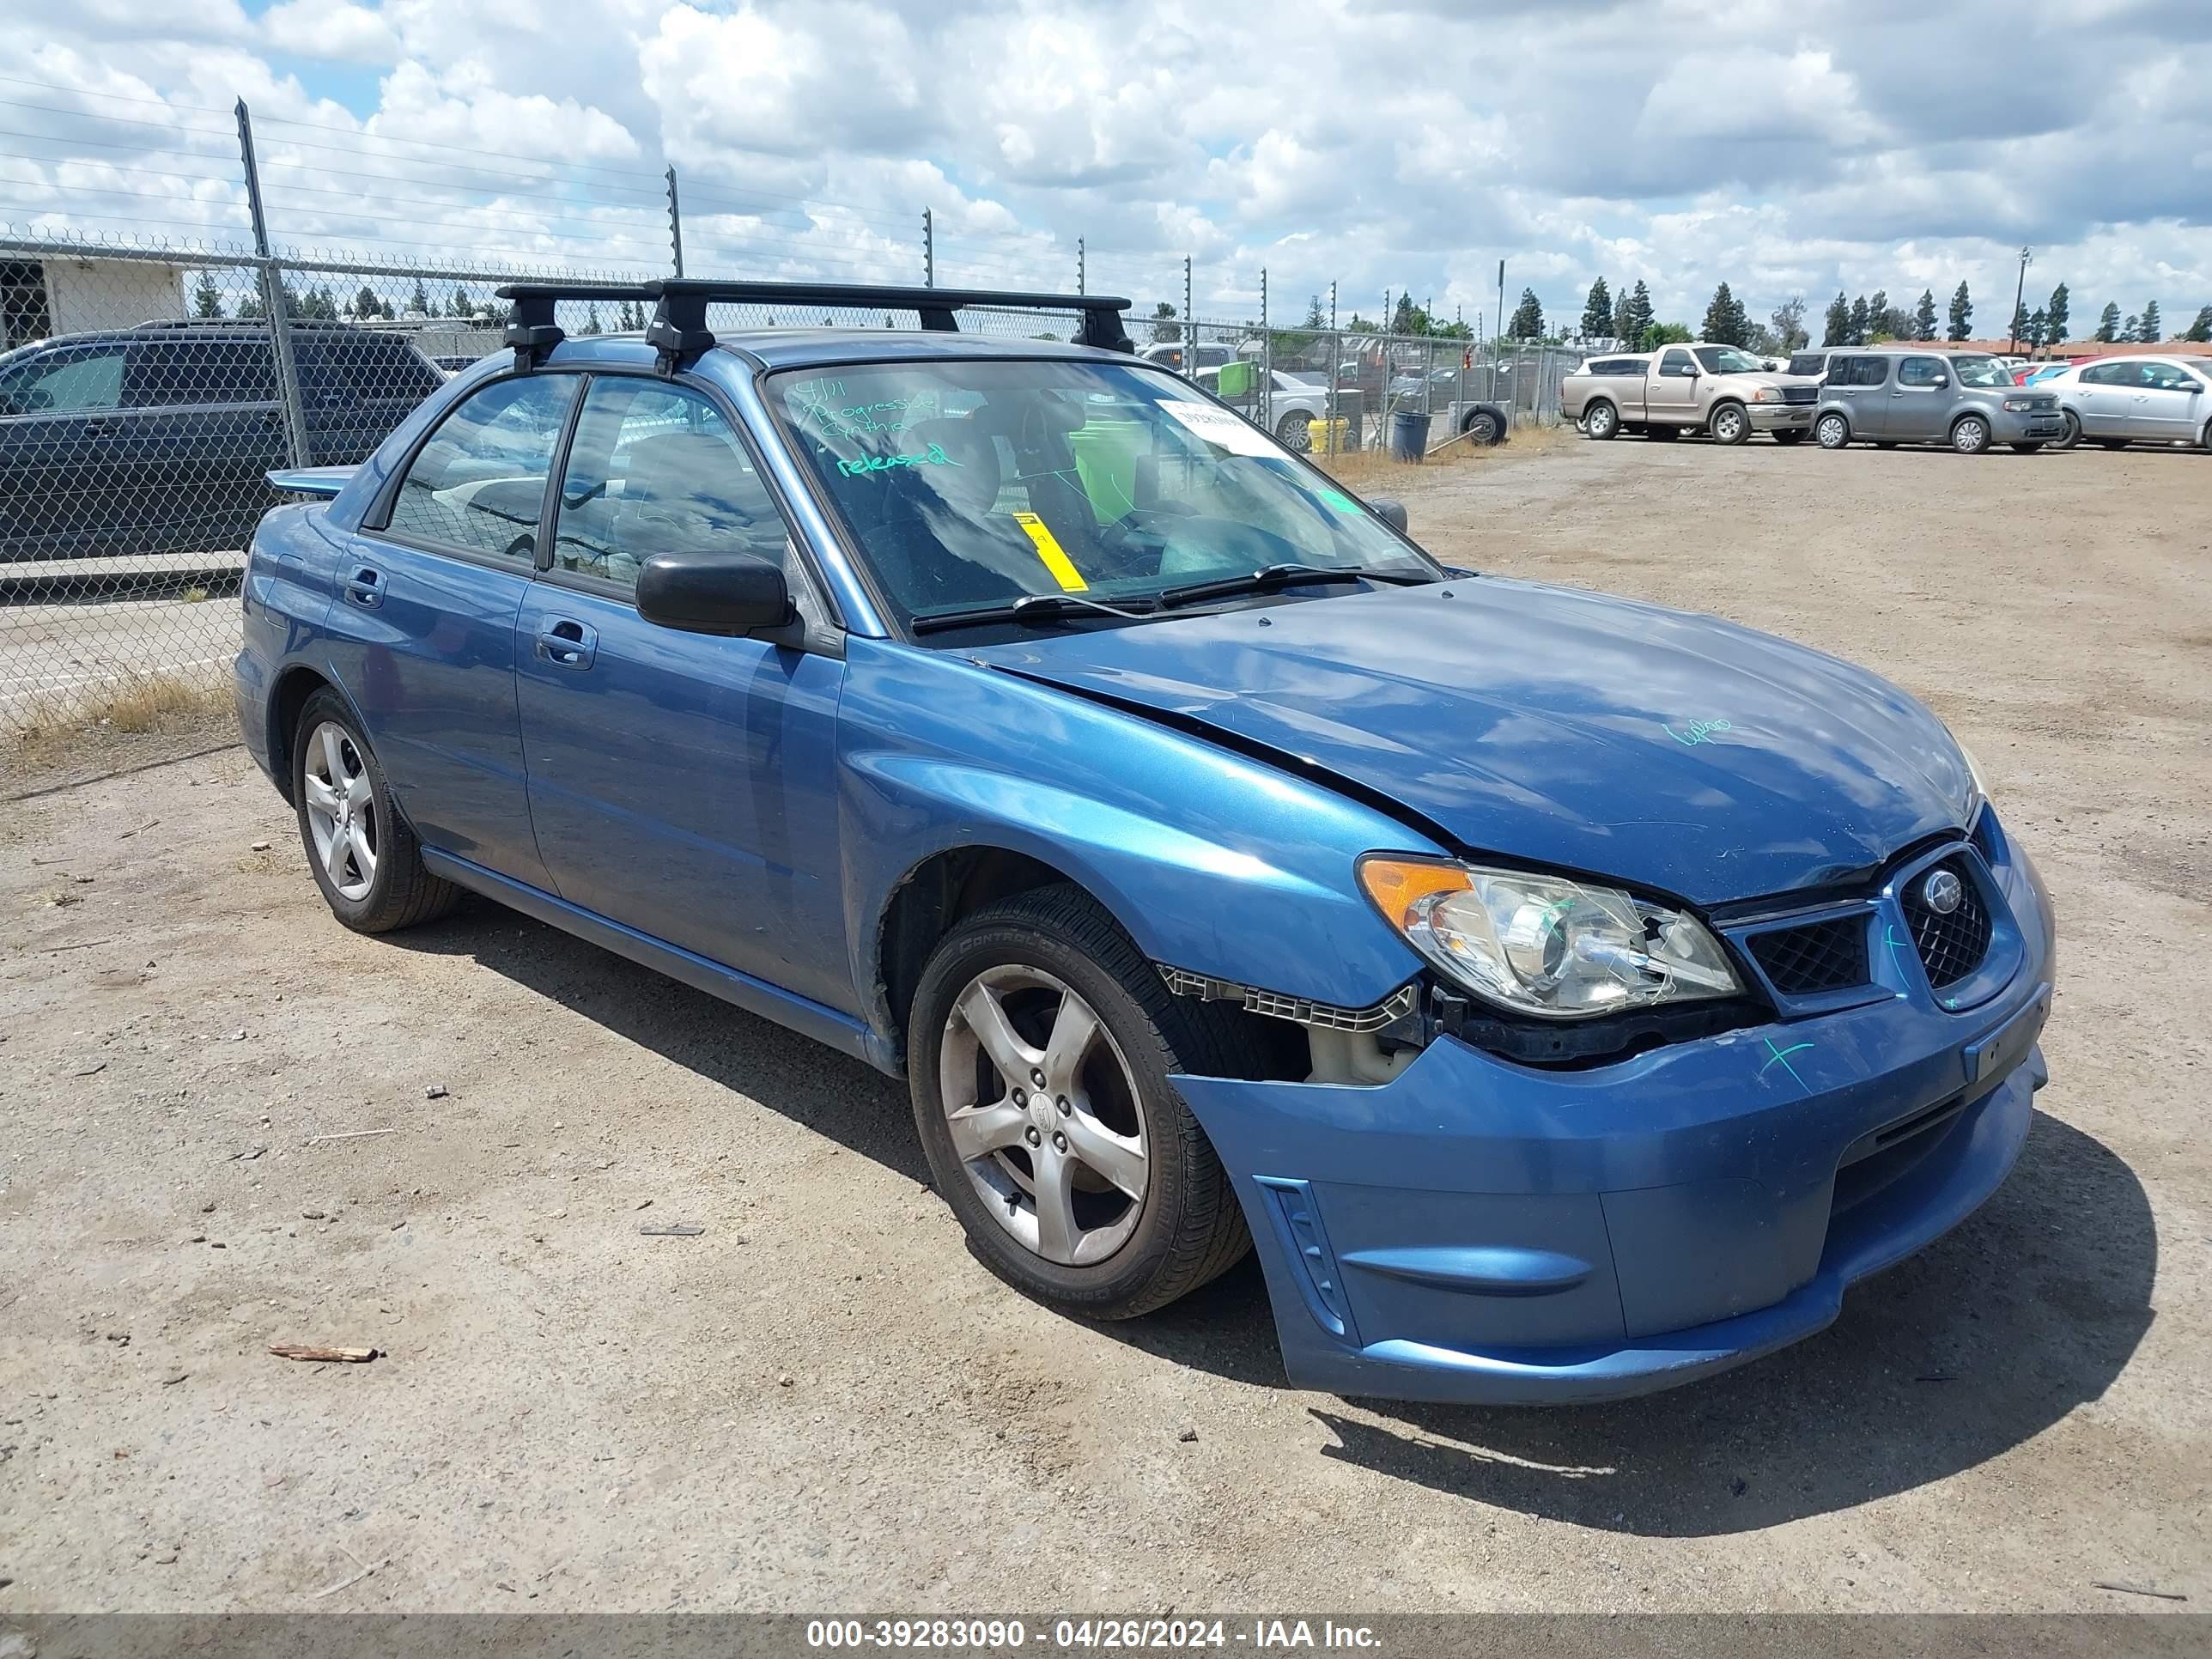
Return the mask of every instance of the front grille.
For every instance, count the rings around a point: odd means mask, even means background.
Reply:
[[[1993,923],[1965,858],[1954,855],[1916,875],[1902,894],[1902,907],[1931,987],[1939,990],[1965,978],[1982,963],[1990,941]],[[1938,914],[1928,906],[1923,892],[1929,878],[1937,870],[1948,871],[1958,878],[1963,889],[1960,904],[1948,915]]]
[[[1869,980],[1867,929],[1863,916],[1846,916],[1753,934],[1745,943],[1777,992],[1788,995],[1806,995],[1863,985]]]
[[[1783,388],[1783,402],[1789,404],[1810,404],[1816,402],[1819,388],[1812,386],[1790,386]]]

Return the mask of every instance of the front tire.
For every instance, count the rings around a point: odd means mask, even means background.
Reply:
[[[1966,455],[1978,455],[1986,453],[1990,446],[1991,437],[1990,426],[1985,419],[1979,416],[1966,415],[1954,422],[1950,433],[1950,441],[1955,452]]]
[[[1276,436],[1284,447],[1297,453],[1310,453],[1312,441],[1310,429],[1312,416],[1301,411],[1292,411],[1285,415],[1277,423]]]
[[[1847,419],[1840,414],[1831,413],[1820,416],[1814,427],[1815,438],[1820,447],[1829,450],[1841,450],[1850,442],[1850,430]]]
[[[292,762],[293,795],[301,839],[314,878],[335,917],[352,931],[374,935],[418,924],[448,913],[459,901],[461,891],[423,866],[416,837],[395,807],[385,774],[345,702],[326,688],[312,695],[301,711]]]
[[[1593,441],[1605,441],[1615,438],[1620,429],[1620,420],[1617,410],[1609,403],[1601,401],[1594,404],[1587,410],[1583,420],[1583,427],[1586,435]]]
[[[1173,994],[1113,919],[1077,887],[1056,885],[1015,896],[968,919],[938,944],[923,970],[908,1022],[908,1071],[917,1128],[939,1190],[987,1267],[1024,1293],[1084,1316],[1120,1320],[1152,1311],[1205,1284],[1239,1260],[1250,1245],[1241,1209],[1218,1158],[1169,1079],[1176,1073],[1251,1076],[1260,1061],[1249,1033],[1217,1007]]]
[[[1724,402],[1711,413],[1708,423],[1711,434],[1717,443],[1729,447],[1739,446],[1747,441],[1753,431],[1747,411],[1741,405]]]

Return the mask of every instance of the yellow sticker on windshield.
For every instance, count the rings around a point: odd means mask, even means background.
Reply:
[[[1041,560],[1064,592],[1086,591],[1087,585],[1043,520],[1032,512],[1016,512],[1012,515],[1032,540]]]

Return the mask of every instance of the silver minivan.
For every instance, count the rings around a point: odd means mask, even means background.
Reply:
[[[1831,353],[1813,428],[1823,448],[1839,449],[1853,442],[1869,441],[1886,447],[1903,444],[1945,443],[1962,453],[1978,454],[2002,442],[2021,453],[2032,453],[2064,436],[2066,428],[2056,397],[2046,392],[2021,388],[1998,359],[1983,353],[1946,354],[1923,348],[1887,347]]]

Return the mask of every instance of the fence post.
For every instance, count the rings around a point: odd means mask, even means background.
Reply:
[[[1182,370],[1186,376],[1194,380],[1197,367],[1195,322],[1193,295],[1193,265],[1191,257],[1186,254],[1183,263],[1183,349],[1182,355]]]
[[[1269,325],[1268,289],[1268,271],[1264,265],[1260,271],[1260,315],[1261,339],[1261,384],[1256,405],[1261,428],[1270,432],[1273,429],[1272,413],[1272,335]]]
[[[673,259],[673,275],[680,280],[684,274],[683,246],[681,234],[680,210],[677,173],[672,163],[666,169],[665,179]]]
[[[933,210],[926,206],[922,211],[922,240],[924,287],[934,287],[933,229]]]
[[[1332,280],[1329,300],[1329,355],[1327,367],[1328,380],[1327,415],[1328,454],[1338,453],[1339,383],[1342,362],[1341,341],[1337,333],[1337,283]]]
[[[1087,293],[1086,282],[1086,267],[1085,239],[1079,236],[1077,246],[1077,294],[1081,295]]]
[[[282,275],[270,251],[247,105],[241,97],[236,101],[235,113],[245,182],[246,187],[264,311],[269,319],[280,401],[292,465],[304,467],[313,463],[305,422]]]

